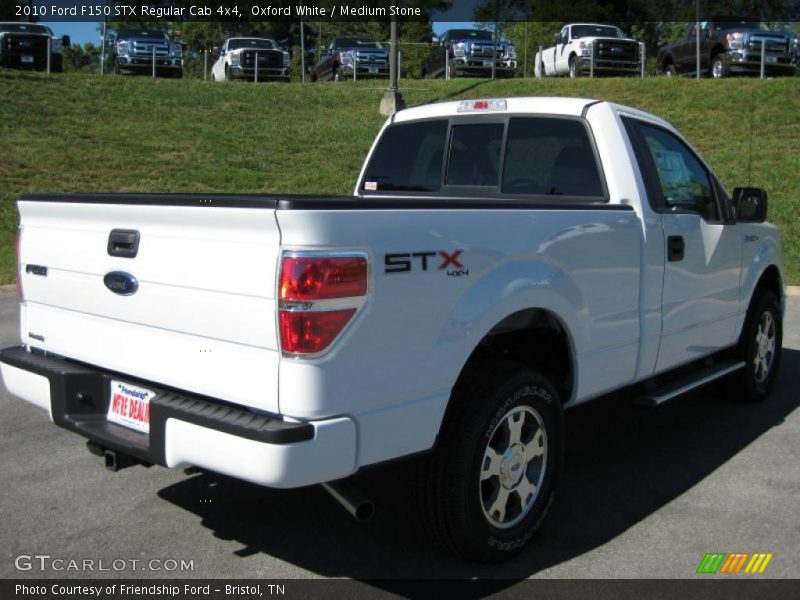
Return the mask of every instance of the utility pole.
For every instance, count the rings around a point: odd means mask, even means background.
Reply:
[[[301,79],[302,83],[305,83],[305,74],[306,70],[305,57],[305,45],[304,22],[301,16],[300,25],[301,49]]]
[[[380,113],[385,116],[389,116],[402,109],[404,105],[402,98],[398,90],[398,79],[397,75],[398,57],[397,22],[396,17],[392,17],[390,24],[390,49],[389,56],[390,78],[390,86],[382,98],[379,109]]]
[[[695,0],[696,14],[695,30],[696,46],[696,79],[700,80],[701,74],[701,66],[700,62],[701,58],[700,47],[700,15],[699,0]]]

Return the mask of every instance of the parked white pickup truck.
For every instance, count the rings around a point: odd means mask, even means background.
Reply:
[[[206,469],[267,486],[286,488],[339,480],[366,466],[425,451],[422,493],[434,531],[448,547],[467,558],[490,562],[508,557],[527,543],[550,508],[561,470],[564,440],[562,410],[631,385],[652,405],[725,375],[745,399],[761,400],[769,393],[779,367],[784,301],[779,231],[765,221],[767,194],[755,188],[737,189],[731,198],[712,172],[673,127],[648,113],[610,103],[576,98],[511,98],[441,103],[400,111],[386,122],[368,155],[352,197],[125,194],[26,194],[20,198],[19,271],[22,345],[0,351],[3,378],[8,391],[47,410],[55,424],[82,435],[112,469],[134,462]]]
[[[536,77],[567,75],[573,78],[583,75],[622,75],[639,74],[641,70],[642,49],[640,43],[631,38],[616,26],[597,24],[570,24],[564,26],[559,33],[554,34],[554,44],[536,53],[534,73]]]

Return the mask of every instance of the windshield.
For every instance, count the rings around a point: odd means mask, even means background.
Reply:
[[[766,31],[770,30],[765,24],[752,21],[746,21],[742,20],[738,21],[731,20],[729,21],[721,21],[714,23],[715,28],[719,30],[731,30],[736,29],[741,30],[746,29]]]
[[[277,45],[272,39],[245,38],[229,39],[228,48],[229,50],[242,49],[242,48],[249,49],[267,49],[272,50],[277,49]]]
[[[370,39],[344,38],[334,40],[334,49],[353,48],[380,48],[379,44],[376,40]]]
[[[611,26],[595,25],[577,25],[572,27],[572,38],[575,39],[585,37],[600,37],[621,38],[625,38],[626,36],[619,28]]]
[[[451,30],[448,37],[452,41],[476,39],[477,40],[487,40],[491,41],[493,38],[491,31],[481,30]]]
[[[23,33],[45,34],[52,36],[52,32],[48,27],[40,25],[25,23],[0,23],[0,32]]]
[[[126,29],[118,31],[117,39],[138,38],[164,40],[168,39],[166,32],[162,31],[144,30],[137,30]]]

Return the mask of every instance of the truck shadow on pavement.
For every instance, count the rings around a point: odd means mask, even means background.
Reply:
[[[361,472],[357,477],[364,493],[374,499],[377,510],[374,518],[363,525],[355,521],[319,486],[296,490],[270,490],[213,474],[199,474],[160,490],[159,497],[198,515],[215,536],[242,544],[235,554],[244,557],[265,553],[320,576],[370,580],[371,585],[402,593],[402,578],[498,578],[498,589],[606,544],[703,480],[771,428],[781,425],[787,415],[800,406],[800,397],[795,393],[794,374],[800,372],[800,351],[784,349],[781,373],[771,397],[763,404],[750,405],[725,397],[721,387],[712,384],[654,410],[632,407],[629,398],[619,396],[600,399],[567,412],[566,466],[558,499],[538,536],[520,556],[502,565],[482,566],[459,561],[430,541],[417,508],[413,459]],[[276,576],[261,569],[254,570],[252,577]]]

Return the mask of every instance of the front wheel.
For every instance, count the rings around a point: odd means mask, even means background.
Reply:
[[[535,534],[551,506],[563,459],[563,422],[560,402],[554,386],[542,375],[510,362],[493,361],[471,366],[472,370],[455,388],[435,452],[423,467],[424,477],[420,490],[431,531],[447,547],[459,556],[481,562],[497,562],[511,557],[523,548]]]
[[[723,54],[718,54],[713,58],[712,63],[711,74],[713,78],[717,78],[717,79],[726,77],[728,74],[728,67],[727,62]]]
[[[737,349],[738,358],[745,362],[745,367],[734,374],[730,381],[729,389],[733,390],[746,401],[756,402],[764,400],[768,395],[774,383],[780,364],[782,341],[782,318],[778,298],[773,291],[761,291],[754,299],[748,312]]]
[[[577,78],[579,75],[579,70],[578,66],[577,57],[574,55],[570,57],[568,65],[569,71],[569,78]]]

